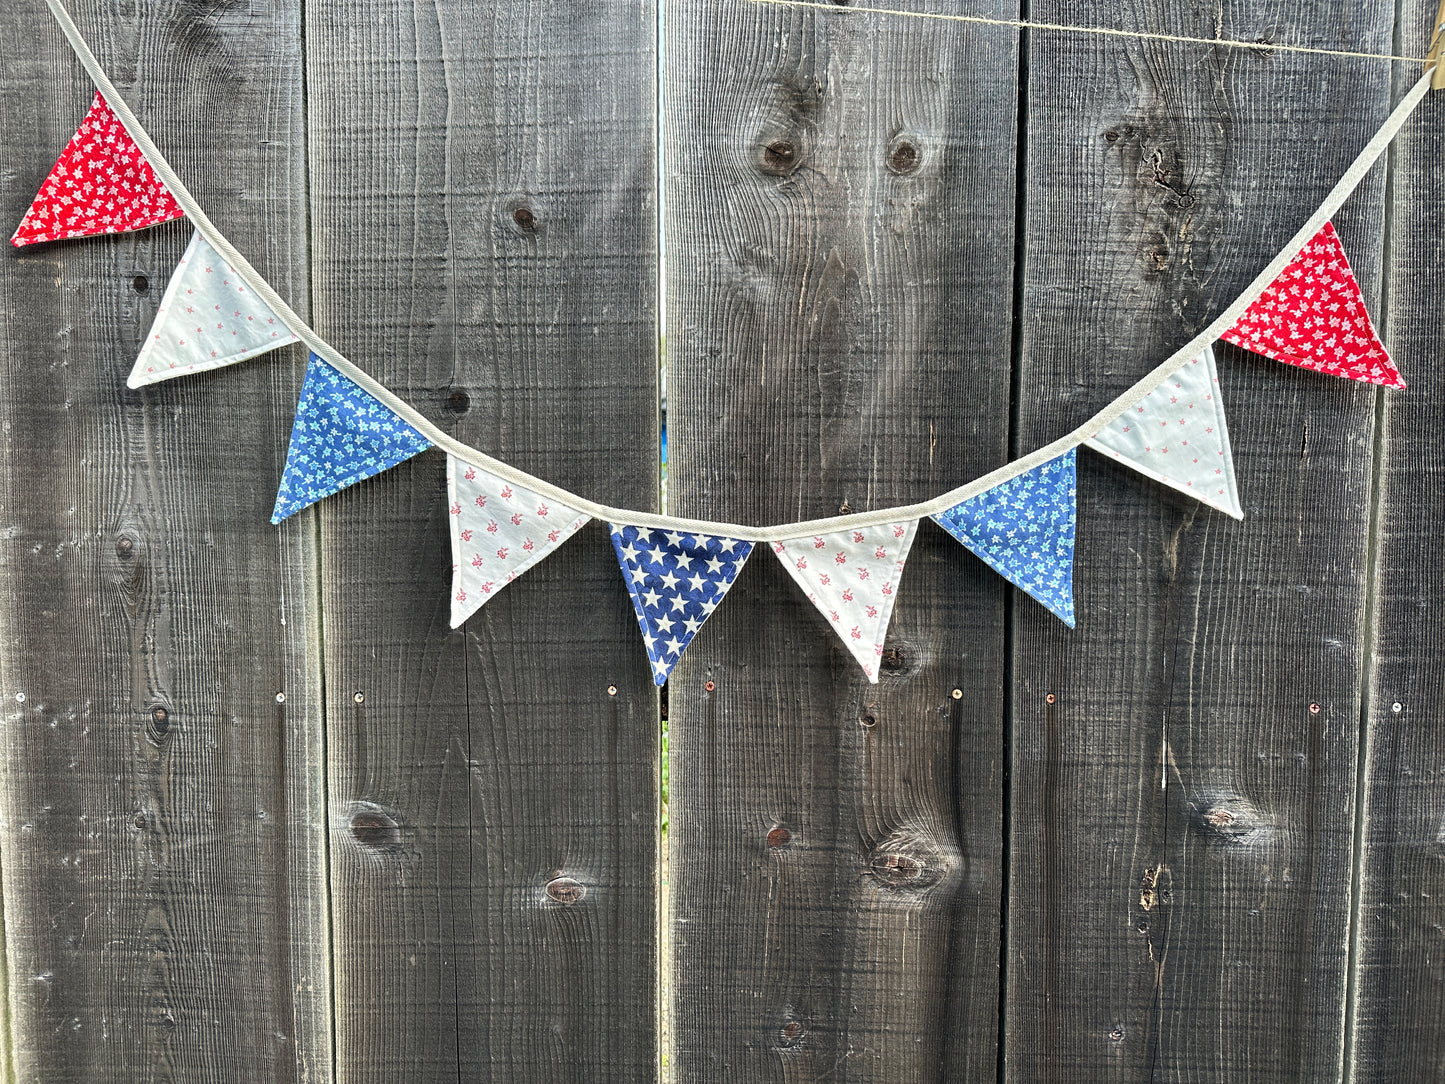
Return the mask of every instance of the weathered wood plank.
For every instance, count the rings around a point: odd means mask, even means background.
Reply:
[[[1445,384],[1439,365],[1445,247],[1439,230],[1443,100],[1432,94],[1399,140],[1393,162],[1387,341],[1410,387],[1383,397],[1383,455],[1373,564],[1375,641],[1367,702],[1360,904],[1350,1078],[1361,1083],[1445,1077],[1445,1020],[1439,995],[1445,972],[1437,947],[1445,901],[1442,843],[1445,839],[1445,790],[1441,783],[1444,652],[1437,615],[1445,598],[1440,524],[1445,521],[1445,467],[1438,452]],[[1424,43],[1435,5],[1401,5],[1402,43]],[[1416,73],[1401,68],[1402,85]]]
[[[1007,458],[1017,44],[1012,33],[865,15],[674,2],[666,9],[670,494],[673,511],[773,523],[919,500],[996,466]],[[1004,595],[1000,583],[942,532],[923,524],[901,585],[881,684],[872,686],[764,546],[676,669],[671,685],[674,1071],[679,1082],[994,1080],[996,1066],[1002,760]],[[886,867],[889,854],[918,862],[914,877]],[[979,10],[1013,16],[1014,6],[993,2]]]
[[[1008,1080],[1331,1080],[1340,1077],[1375,392],[1224,349],[1220,369],[1247,519],[1239,525],[1110,463],[1080,460],[1079,629],[1069,634],[1039,609],[1020,603],[1014,644],[1012,861],[1008,936],[1006,1071]],[[1306,218],[1389,109],[1389,69],[1379,63],[1035,34],[1031,45],[1027,217],[1018,439],[1023,451],[1067,431],[1189,338],[1240,291]],[[1051,2],[1033,7],[1036,19],[1372,50],[1388,49],[1393,12],[1386,3],[1163,4]],[[1381,206],[1378,174],[1335,221],[1368,289],[1379,280]]]
[[[331,1071],[318,659],[307,655],[312,551],[304,535],[278,536],[267,521],[300,368],[299,351],[134,393],[123,383],[190,231],[182,221],[128,236],[13,250],[6,244],[0,276],[0,427],[0,547],[0,827],[14,1070],[18,1081],[324,1081]],[[302,107],[298,4],[77,2],[70,5],[123,92],[215,219],[277,287],[304,308]],[[0,170],[5,230],[11,230],[89,105],[94,91],[41,2],[27,0],[0,8]]]
[[[461,632],[448,630],[450,564],[442,455],[431,452],[320,506],[337,944],[337,1080],[650,1080],[654,1073],[657,698],[606,531],[595,524],[490,602]],[[323,0],[307,6],[315,306],[319,330],[359,363],[467,441],[576,490],[641,509],[654,506],[657,488],[654,142],[655,7],[643,2],[474,4]],[[573,878],[586,894],[571,903],[547,895],[555,878]]]

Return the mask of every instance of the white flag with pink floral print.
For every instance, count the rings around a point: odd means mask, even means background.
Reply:
[[[295,342],[299,339],[246,284],[197,231],[173,273],[152,326],[126,384],[136,388],[187,374],[232,365]]]
[[[589,521],[589,516],[518,485],[508,483],[480,468],[449,454],[448,459],[448,492],[454,566],[451,613],[451,627],[458,627],[498,591],[556,549]]]
[[[862,667],[870,682],[876,683],[887,630],[903,569],[918,526],[916,520],[796,538],[772,544],[775,554],[830,624]]]

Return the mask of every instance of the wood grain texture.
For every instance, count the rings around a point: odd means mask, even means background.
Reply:
[[[1445,1023],[1440,997],[1445,968],[1437,948],[1445,907],[1445,790],[1440,779],[1445,747],[1440,728],[1445,691],[1445,652],[1438,615],[1445,600],[1440,524],[1445,520],[1445,477],[1440,431],[1445,384],[1439,364],[1445,256],[1438,220],[1445,192],[1440,174],[1442,100],[1438,93],[1427,99],[1397,144],[1392,166],[1387,342],[1410,386],[1404,393],[1384,395],[1377,537],[1373,556],[1375,641],[1365,719],[1366,766],[1361,823],[1360,905],[1350,1078],[1361,1083],[1445,1077]],[[1401,4],[1402,42],[1425,41],[1434,7]]]
[[[670,510],[766,524],[902,503],[939,493],[1006,460],[1012,280],[1016,40],[1011,32],[853,14],[788,11],[741,4],[673,3],[666,9]],[[924,524],[903,577],[879,685],[872,686],[765,546],[761,547],[675,672],[670,687],[672,778],[673,1068],[678,1082],[994,1080],[996,1069],[1005,594],[998,580],[942,532]],[[1012,17],[1016,8],[992,3],[985,11]]]
[[[655,1078],[655,865],[658,703],[607,533],[596,523],[493,600],[460,631],[447,628],[451,572],[442,455],[432,451],[326,502],[287,531],[320,530],[328,694],[338,1081],[641,1081]],[[656,506],[655,8],[645,2],[566,4],[322,0],[307,5],[315,312],[320,333],[462,440],[582,493],[643,509]]]
[[[180,222],[121,237],[12,249],[0,256],[0,428],[0,702],[0,843],[14,1080],[57,1082],[326,1080],[331,1068],[318,665],[307,644],[312,552],[307,538],[277,535],[267,521],[300,372],[298,351],[136,392],[123,385],[190,230]],[[70,5],[119,87],[217,222],[279,289],[305,307],[300,4],[81,2]],[[1,221],[15,224],[92,101],[93,90],[42,3],[26,0],[0,9]]]
[[[1069,634],[1038,608],[1020,604],[1014,642],[1013,791],[1005,1053],[1007,1080],[1338,1080],[1341,1070],[1375,391],[1224,349],[1219,358],[1247,522],[1239,525],[1095,456],[1080,462],[1079,630]],[[1017,437],[1021,453],[1068,430],[1192,336],[1264,266],[1315,207],[1389,109],[1389,68],[1376,63],[1034,34],[1030,51],[1027,223]],[[1388,4],[1130,3],[1049,2],[1033,7],[1037,19],[1386,51],[1394,14]],[[1380,275],[1382,173],[1374,174],[1335,221],[1372,302]]]

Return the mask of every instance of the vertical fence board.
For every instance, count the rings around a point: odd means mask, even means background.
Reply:
[[[606,530],[595,524],[493,599],[462,631],[447,628],[451,570],[442,454],[433,451],[325,502],[317,514],[322,544],[333,846],[338,1080],[652,1080],[655,1069],[655,875],[657,700]],[[655,10],[649,2],[488,5],[321,0],[307,6],[314,270],[318,329],[356,361],[461,439],[575,490],[636,508],[653,508],[657,489],[654,142]],[[546,888],[557,877],[578,881],[584,894],[573,902]]]
[[[1017,43],[1013,32],[851,13],[675,3],[667,8],[665,48],[670,494],[672,511],[749,522],[783,522],[924,499],[1007,459]],[[1003,589],[989,572],[931,523],[922,524],[901,584],[879,685],[872,686],[764,545],[683,659],[670,684],[673,978],[672,1063],[678,1082],[993,1080],[996,1070],[1003,699]],[[1012,17],[1006,3],[980,9]]]
[[[1384,396],[1384,448],[1374,565],[1376,639],[1365,723],[1366,767],[1361,839],[1363,848],[1352,1075],[1360,1083],[1445,1077],[1445,1022],[1439,995],[1445,976],[1438,945],[1445,899],[1445,790],[1440,783],[1445,747],[1441,732],[1445,648],[1437,615],[1445,598],[1440,524],[1445,521],[1445,464],[1441,460],[1440,431],[1445,384],[1439,365],[1445,252],[1439,225],[1442,190],[1441,99],[1432,94],[1400,138],[1392,164],[1388,331],[1385,338],[1410,388]],[[1435,5],[1401,5],[1402,51],[1427,40]],[[1401,67],[1403,82],[1413,81],[1416,72]]]
[[[123,384],[191,230],[181,221],[140,233],[5,251],[0,284],[4,377],[0,400],[0,703],[0,847],[14,1068],[18,1081],[326,1080],[330,1059],[318,658],[307,655],[311,549],[303,536],[278,536],[267,520],[299,372],[297,351],[135,392]],[[300,4],[140,4],[79,0],[71,6],[122,91],[215,220],[285,295],[304,282]],[[11,230],[91,102],[93,88],[42,4],[28,0],[0,9],[0,153],[5,231]]]
[[[1067,632],[1035,606],[1019,603],[1014,654],[1013,789],[1006,1058],[1008,1080],[1332,1080],[1340,1075],[1375,391],[1223,348],[1218,353],[1247,522],[1240,524],[1081,451],[1077,632]],[[1239,292],[1309,215],[1389,108],[1389,68],[1380,63],[1036,34],[1031,42],[1027,235],[1018,436],[1022,452],[1067,431],[1184,342]],[[1380,51],[1388,49],[1393,16],[1387,4],[1206,5],[1059,3],[1035,5],[1035,19]],[[1335,220],[1368,291],[1378,282],[1381,218],[1379,172]]]

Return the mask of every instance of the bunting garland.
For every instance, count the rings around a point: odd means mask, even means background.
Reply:
[[[115,117],[103,95],[97,91],[92,107],[47,177],[11,240],[14,246],[138,230],[182,216],[183,211],[164,185],[155,177],[153,169],[122,124]]]
[[[905,565],[921,518],[928,516],[1003,577],[1073,627],[1077,447],[1082,444],[1234,518],[1243,518],[1212,341],[1223,340],[1284,363],[1389,388],[1406,386],[1377,333],[1330,217],[1381,154],[1429,88],[1430,73],[1411,89],[1315,215],[1248,291],[1192,341],[1072,433],[975,481],[920,504],[767,528],[687,520],[603,506],[517,470],[453,439],[318,338],[210,223],[117,94],[57,0],[46,0],[99,88],[89,112],[46,179],[11,241],[15,246],[140,229],[188,214],[198,229],[171,278],[128,383],[132,388],[247,360],[300,340],[312,347],[271,522],[438,446],[447,452],[447,494],[453,557],[451,624],[460,626],[501,588],[544,559],[593,518],[606,520],[657,684],[663,684],[692,640],[737,580],[756,542],[766,542],[874,684]]]
[[[1379,338],[1365,306],[1362,292],[1332,224],[1327,221],[1317,235],[1299,251],[1284,271],[1252,303],[1236,325],[1222,334],[1225,341],[1278,361],[1323,373],[1396,389],[1407,386]]]
[[[666,531],[612,524],[611,536],[651,663],[656,684],[661,686],[705,621],[711,615],[735,581],[753,547],[752,543],[727,537]]]

